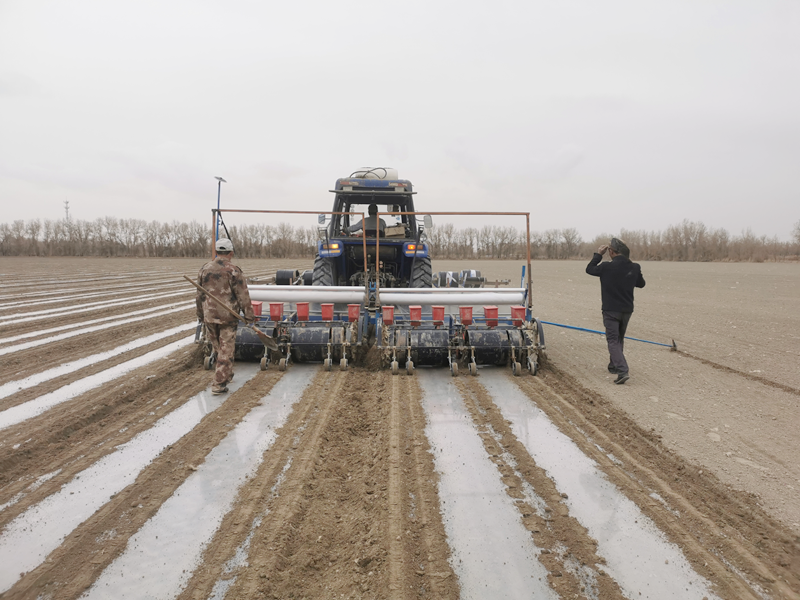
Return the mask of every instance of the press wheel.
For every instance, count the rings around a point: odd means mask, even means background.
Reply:
[[[287,365],[287,359],[285,358],[281,358],[279,362],[278,367],[279,371],[286,371]]]
[[[522,369],[521,364],[517,361],[515,361],[512,365],[512,371],[514,376],[519,376],[521,373]]]
[[[451,366],[451,373],[453,377],[459,376],[458,375],[458,364],[456,363],[452,363]]]
[[[346,358],[341,358],[343,359],[340,359],[339,367],[341,371],[346,371],[348,367],[348,362]]]
[[[330,359],[325,359],[324,362],[323,361],[325,371],[331,371],[332,367],[332,360]]]
[[[407,360],[406,365],[406,369],[407,375],[413,375],[414,369],[414,364],[412,360]]]
[[[204,369],[207,370],[211,370],[214,366],[216,361],[215,360],[215,355],[211,355],[204,358]]]
[[[391,362],[391,371],[393,375],[397,375],[399,372],[399,363],[395,360]]]
[[[267,357],[262,357],[260,363],[260,369],[265,372],[268,368],[268,364],[269,364]]]
[[[529,373],[533,376],[537,375],[538,371],[538,363],[534,360],[530,358],[528,360],[528,369]]]
[[[477,364],[473,362],[469,362],[469,374],[473,376],[477,376]]]

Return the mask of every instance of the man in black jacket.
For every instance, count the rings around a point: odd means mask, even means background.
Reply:
[[[630,251],[623,241],[613,237],[609,244],[601,246],[593,256],[586,269],[587,274],[600,277],[602,304],[602,312],[610,358],[608,369],[610,373],[618,375],[614,383],[623,384],[630,378],[628,365],[623,353],[624,339],[627,326],[634,308],[634,287],[643,288],[645,284],[640,265],[631,261],[629,257]],[[603,255],[609,253],[610,261],[601,263]]]

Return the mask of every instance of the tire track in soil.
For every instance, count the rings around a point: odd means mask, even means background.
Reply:
[[[204,417],[194,429],[166,450],[140,473],[135,482],[114,497],[88,520],[75,529],[42,565],[24,576],[6,595],[0,595],[4,600],[42,596],[63,599],[78,598],[116,557],[124,551],[130,537],[144,525],[175,492],[211,451],[229,432],[232,425],[241,421],[254,406],[271,390],[282,374],[276,371],[258,374],[230,397],[218,408]],[[209,375],[204,371],[197,371],[205,378]]]
[[[524,446],[516,437],[486,388],[474,377],[456,379],[455,383],[473,420],[487,452],[500,473],[508,495],[514,499],[524,526],[531,534],[535,545],[542,550],[538,558],[548,571],[548,583],[563,598],[597,598],[622,600],[624,596],[616,582],[594,566],[605,564],[605,560],[596,553],[597,543],[574,517],[569,515],[569,511],[553,481],[542,468],[537,465]],[[537,496],[534,507],[523,491],[525,484],[529,485]]]
[[[522,391],[587,455],[596,461],[608,478],[650,518],[669,539],[679,547],[697,572],[715,585],[717,593],[723,598],[733,599],[760,598],[765,593],[775,598],[800,599],[800,579],[800,540],[786,533],[785,528],[759,507],[753,498],[729,488],[712,475],[687,463],[661,445],[657,435],[641,429],[624,413],[600,395],[585,388],[569,375],[549,363],[538,377],[513,378]],[[664,502],[653,500],[652,493],[657,493]],[[621,466],[612,460],[609,454],[622,462]],[[736,572],[746,575],[747,582]]]
[[[256,476],[241,491],[235,506],[224,521],[181,599],[207,598],[216,583],[224,579],[228,584],[227,598],[331,597],[335,596],[386,597],[392,577],[398,589],[388,591],[395,598],[458,598],[458,587],[447,562],[449,555],[442,523],[430,514],[438,508],[432,458],[426,451],[419,389],[414,381],[389,383],[388,376],[352,369],[347,373],[318,373],[268,452]],[[250,548],[246,564],[237,567],[228,566],[237,549]],[[397,480],[390,487],[388,467],[391,453],[395,451]],[[392,417],[391,397],[398,399]]]

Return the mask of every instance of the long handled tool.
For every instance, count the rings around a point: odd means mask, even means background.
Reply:
[[[605,332],[601,331],[555,323],[554,322],[540,321],[543,324],[547,324],[569,329],[605,335]],[[676,341],[672,340],[672,344],[668,344],[652,341],[629,337],[626,336],[625,339],[663,346],[670,348],[673,351],[677,351]]]
[[[188,277],[184,275],[183,278],[214,300],[228,312],[236,318],[242,321],[255,332],[261,341],[267,349],[275,351],[279,350],[278,346],[272,337],[261,331],[252,324],[248,324],[246,320],[240,315],[231,309],[221,300],[209,292],[204,288]]]

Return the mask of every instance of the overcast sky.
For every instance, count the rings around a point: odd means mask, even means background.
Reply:
[[[662,230],[687,218],[738,235],[745,229],[786,240],[800,216],[800,4],[795,0],[618,0],[442,1],[220,1],[0,0],[0,220],[63,217],[66,199],[73,218],[91,220],[105,216],[165,221],[209,220],[217,198],[216,175],[223,176],[222,207],[309,210],[331,209],[333,182],[361,166],[392,166],[415,184],[417,210],[531,211],[533,230],[574,227],[587,239],[625,229]],[[516,224],[501,219],[474,223]],[[313,217],[295,223],[315,225]]]

